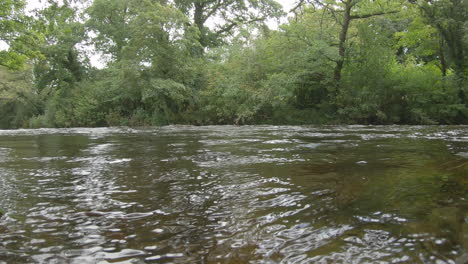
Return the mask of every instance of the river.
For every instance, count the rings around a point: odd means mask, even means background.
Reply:
[[[91,128],[16,130],[0,130],[0,207],[5,213],[0,219],[0,263],[417,263],[452,263],[463,261],[468,249],[468,126],[210,126],[204,127],[168,126],[159,128]]]

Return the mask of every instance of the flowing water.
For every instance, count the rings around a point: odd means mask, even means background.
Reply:
[[[218,126],[204,127],[170,126],[150,129],[110,128],[81,129],[0,130],[0,207],[5,212],[0,221],[0,263],[416,263],[463,263],[468,257],[468,127],[360,126],[292,127],[280,126]]]

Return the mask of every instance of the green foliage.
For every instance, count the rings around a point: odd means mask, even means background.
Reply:
[[[422,64],[423,60],[418,62],[410,57],[403,63],[399,63],[397,55],[393,49],[395,44],[388,41],[383,32],[388,31],[378,20],[358,25],[359,35],[359,41],[350,52],[353,57],[347,68],[343,84],[346,89],[342,90],[338,101],[339,113],[342,119],[352,123],[389,124],[397,123],[410,124],[449,124],[466,122],[467,107],[458,99],[458,88],[453,78],[443,77],[437,63]],[[397,43],[401,43],[402,39],[411,40],[406,33],[395,32]]]
[[[466,18],[466,4],[458,0],[441,0],[428,5],[426,1],[414,1],[404,4],[398,0],[387,1],[353,0],[336,1],[332,0],[316,1],[312,4],[299,6],[291,17],[275,31],[264,26],[265,19],[281,15],[279,5],[272,0],[252,1],[202,1],[178,0],[174,2],[147,0],[92,0],[85,11],[77,8],[73,1],[48,0],[33,18],[24,14],[24,2],[7,0],[0,4],[0,37],[9,44],[9,50],[0,51],[0,63],[10,69],[23,70],[15,72],[0,68],[0,112],[0,127],[140,126],[175,124],[311,124],[363,123],[368,124],[456,124],[468,122],[468,89],[466,83]],[[92,47],[109,59],[102,69],[92,68],[86,51]]]
[[[79,52],[76,47],[84,38],[84,27],[79,21],[77,11],[66,2],[62,5],[49,0],[50,5],[38,13],[39,17],[35,26],[44,34],[45,42],[40,48],[43,57],[36,61],[34,70],[36,78],[36,85],[40,91],[47,89],[49,93],[53,93],[58,90],[73,88],[74,84],[82,80],[85,73],[84,62],[81,61]]]
[[[190,23],[196,27],[200,34],[198,38],[199,44],[203,47],[215,47],[220,45],[226,41],[227,37],[231,36],[238,29],[245,25],[255,24],[260,25],[270,18],[274,17],[278,18],[282,14],[282,10],[280,4],[273,0],[238,0],[228,1],[206,0],[175,0],[175,6],[190,19]],[[208,22],[216,21],[213,26],[207,26]]]
[[[409,64],[404,67],[394,68],[392,76],[395,80],[399,91],[404,95],[404,99],[402,103],[405,107],[406,115],[402,119],[402,123],[423,124],[453,124],[466,122],[468,115],[466,106],[458,99],[458,88],[455,81],[448,78],[441,78],[439,74],[439,69],[434,66],[429,66],[423,67],[416,64]]]
[[[415,1],[421,11],[426,23],[436,28],[440,35],[442,43],[440,48],[445,49],[448,64],[452,67],[456,75],[461,79],[466,79],[466,62],[468,58],[466,42],[465,36],[467,32],[466,25],[468,9],[468,2],[461,0],[442,0],[440,1],[431,2],[423,1]]]
[[[24,14],[25,0],[2,0],[0,3],[0,42],[2,42],[8,46],[5,50],[0,50],[0,66],[3,66],[12,70],[21,70],[30,58],[35,58],[40,57],[40,53],[37,51],[36,47],[41,40],[40,33],[32,29],[31,26],[32,18]]]
[[[218,63],[214,63],[208,71],[208,79],[207,88],[201,91],[201,99],[202,111],[209,123],[227,123],[244,124],[276,122],[287,120],[293,123],[316,122],[324,122],[315,117],[322,115],[314,114],[308,117],[294,112],[306,112],[311,108],[316,113],[329,108],[330,104],[329,94],[331,90],[329,74],[333,69],[332,59],[336,50],[328,44],[333,39],[329,32],[333,27],[325,27],[314,30],[303,30],[307,28],[313,28],[316,24],[317,13],[309,12],[298,22],[292,22],[276,32],[264,32],[263,36],[255,40],[240,38],[228,49],[222,49],[220,57],[226,56]]]
[[[153,65],[157,63],[164,67],[176,67],[180,65],[170,65],[166,61],[178,56],[185,56],[189,55],[192,48],[197,45],[194,40],[198,37],[196,32],[193,26],[188,25],[188,20],[180,11],[173,7],[161,4],[156,1],[139,0],[133,1],[115,0],[97,0],[86,10],[90,18],[86,24],[87,28],[97,34],[92,39],[96,48],[106,54],[111,55],[114,62],[118,62],[125,59]],[[162,71],[171,69],[162,69]]]
[[[17,128],[27,126],[27,121],[30,116],[40,113],[44,99],[39,96],[34,88],[33,83],[32,73],[31,69],[26,69],[22,71],[13,72],[4,67],[0,67],[0,114],[0,128]]]
[[[21,12],[25,5],[24,1],[9,0],[5,0],[0,3],[0,41],[4,42],[5,44],[9,45],[17,38],[18,32],[25,28],[22,21],[23,17]],[[0,65],[12,69],[19,69],[24,64],[28,57],[22,54],[21,54],[10,48],[8,50],[4,50],[0,51]]]
[[[105,123],[109,125],[161,125],[179,121],[183,112],[188,108],[191,103],[193,91],[199,83],[199,71],[195,66],[199,64],[200,60],[191,56],[192,51],[200,46],[196,41],[199,33],[194,27],[188,24],[188,20],[179,10],[155,1],[115,1],[101,0],[94,2],[87,12],[91,17],[87,23],[87,27],[95,31],[98,35],[92,40],[98,49],[111,55],[112,59],[107,68],[99,73],[92,85],[96,91],[100,111],[105,117]]]

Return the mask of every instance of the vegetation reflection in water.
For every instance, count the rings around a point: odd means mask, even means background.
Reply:
[[[397,263],[454,263],[462,258],[468,247],[467,187],[468,183],[468,127],[333,126],[329,127],[216,126],[198,127],[171,126],[153,129],[108,128],[96,129],[52,129],[0,131],[0,205],[7,213],[0,219],[0,259],[9,263],[120,263],[142,263],[163,262],[186,263],[362,263],[379,261]]]

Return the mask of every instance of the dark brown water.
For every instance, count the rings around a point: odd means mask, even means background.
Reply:
[[[459,263],[468,249],[468,127],[335,126],[331,127],[216,126],[210,127],[190,127],[175,126],[155,129],[104,128],[98,129],[53,129],[0,131],[0,206],[6,213],[0,220],[0,263],[326,263]]]

